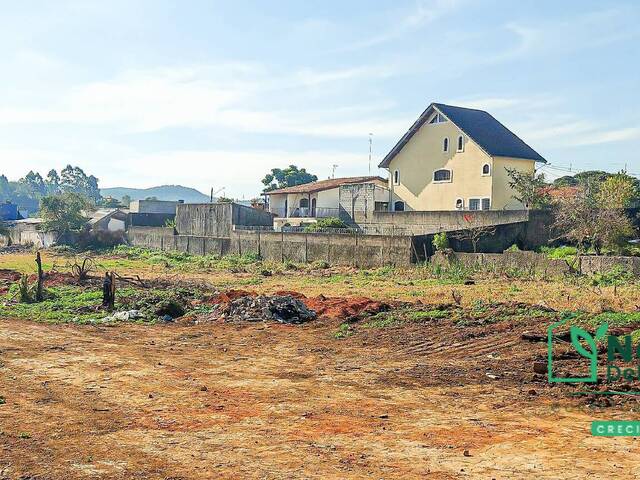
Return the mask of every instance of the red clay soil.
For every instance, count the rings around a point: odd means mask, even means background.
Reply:
[[[315,311],[319,317],[335,319],[338,318],[347,320],[357,317],[362,314],[373,314],[390,309],[390,304],[373,300],[365,297],[326,297],[322,295],[313,298],[309,298],[301,293],[293,291],[284,290],[275,292],[275,295],[284,296],[290,296],[302,300],[307,307]],[[203,303],[213,305],[228,303],[238,298],[246,296],[257,296],[256,292],[240,290],[231,290],[217,294]]]
[[[8,292],[11,284],[17,281],[21,278],[21,274],[17,271],[6,269],[0,269],[0,294],[4,294]]]

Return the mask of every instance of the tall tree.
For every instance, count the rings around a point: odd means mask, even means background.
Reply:
[[[305,168],[299,169],[296,165],[291,165],[284,169],[275,168],[271,170],[271,172],[265,176],[262,182],[266,187],[263,191],[268,192],[277,189],[299,185],[317,181],[318,177],[315,175],[308,173]]]

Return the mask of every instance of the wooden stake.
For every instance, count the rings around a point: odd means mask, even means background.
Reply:
[[[39,250],[36,254],[37,274],[37,279],[36,297],[35,299],[37,303],[43,301],[43,274],[41,256]]]

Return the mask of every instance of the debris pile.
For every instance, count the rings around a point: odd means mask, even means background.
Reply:
[[[317,317],[316,312],[310,309],[300,300],[289,295],[276,295],[274,296],[243,296],[235,299],[228,303],[219,305],[218,309],[223,318],[230,320],[240,320],[253,321],[274,320],[281,323],[298,324],[313,320]]]

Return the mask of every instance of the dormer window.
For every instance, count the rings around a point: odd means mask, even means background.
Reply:
[[[446,136],[443,140],[443,152],[448,152],[449,148],[449,140]]]
[[[451,182],[452,172],[451,170],[445,169],[440,169],[433,172],[433,181],[434,183],[438,183]]]
[[[432,124],[443,123],[447,121],[446,118],[439,113],[435,113],[429,121],[429,124]]]
[[[464,150],[464,139],[463,135],[459,135],[457,141],[457,152],[463,152]]]

